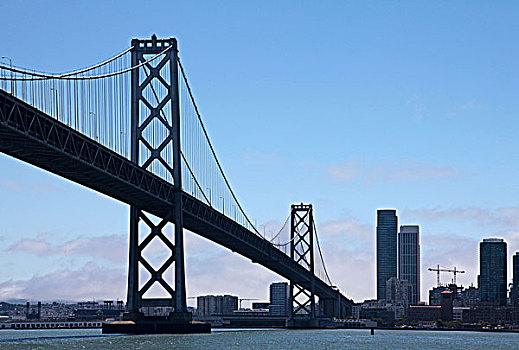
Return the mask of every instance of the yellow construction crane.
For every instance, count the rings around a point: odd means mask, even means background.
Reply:
[[[436,271],[437,273],[437,286],[439,287],[441,286],[440,281],[440,272],[452,272],[454,276],[453,281],[454,284],[456,284],[456,274],[459,273],[465,273],[465,271],[461,270],[457,270],[457,268],[455,266],[453,269],[441,268],[440,269],[440,265],[437,265],[437,268],[428,268],[429,271]]]

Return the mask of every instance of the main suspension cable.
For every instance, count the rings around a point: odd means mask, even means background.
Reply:
[[[330,285],[333,285],[328,273],[324,260],[321,249],[318,236],[317,229],[314,220],[313,224],[315,235],[319,253],[325,274]]]
[[[80,70],[67,73],[59,75],[60,77],[64,77],[81,74],[91,70],[95,69],[111,62],[117,59],[132,50],[134,48],[133,46],[115,56],[105,61],[93,66]]]
[[[76,72],[58,75],[44,74],[35,72],[31,72],[26,70],[22,70],[3,65],[0,65],[0,69],[5,69],[17,73],[31,76],[37,78],[20,78],[4,77],[0,77],[0,80],[18,81],[39,80],[53,79],[64,80],[85,80],[100,79],[120,75],[141,67],[153,61],[162,55],[174,46],[169,46],[161,52],[149,59],[135,66],[115,72],[100,75],[90,76],[74,76],[71,74],[80,74]],[[88,71],[94,68],[91,67],[81,71]],[[129,51],[131,48],[127,50],[126,49],[125,53]],[[95,66],[99,67],[100,65]]]
[[[288,222],[289,218],[290,218],[291,214],[289,214],[286,219],[283,225],[279,231],[275,236],[270,239],[270,242],[273,243],[273,242],[281,233],[285,227]]]

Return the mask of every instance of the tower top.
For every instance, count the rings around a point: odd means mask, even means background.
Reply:
[[[489,243],[497,243],[504,242],[504,239],[500,238],[487,238],[482,240],[484,241],[482,242]]]

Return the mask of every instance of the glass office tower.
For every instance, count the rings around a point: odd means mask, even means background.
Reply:
[[[396,215],[396,210],[392,209],[381,209],[377,211],[376,245],[377,244],[376,254],[377,264],[377,299],[386,299],[386,283],[389,278],[393,277],[397,278],[397,231],[398,219]]]
[[[400,231],[398,235],[398,275],[400,280],[408,280],[412,287],[412,292],[410,298],[411,305],[417,305],[420,299],[420,254],[419,231],[419,225],[400,225]]]
[[[511,301],[513,306],[519,306],[519,252],[516,252],[514,256],[513,257],[513,263],[512,261],[513,269],[513,276],[511,294]]]
[[[495,238],[488,238],[480,242],[480,266],[479,287],[481,295],[481,302],[488,302],[497,303],[500,305],[506,305],[507,291],[506,278],[507,280],[507,245],[503,239]]]

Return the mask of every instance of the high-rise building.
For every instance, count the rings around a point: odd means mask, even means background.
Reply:
[[[392,277],[386,283],[386,301],[395,304],[400,304],[406,308],[411,304],[411,300],[413,289],[412,285],[406,280],[403,280]]]
[[[396,215],[396,210],[392,209],[381,209],[377,211],[377,226],[376,230],[377,252],[377,299],[386,299],[386,283],[389,278],[393,277],[397,278],[397,231],[398,219]]]
[[[500,305],[506,305],[507,291],[507,286],[506,282],[507,276],[507,245],[503,239],[495,238],[488,238],[480,242],[480,273],[478,281],[482,302],[488,302],[497,303]]]
[[[288,316],[289,308],[289,287],[288,283],[284,282],[279,282],[277,283],[272,283],[270,286],[270,295],[269,314],[277,316]]]
[[[519,306],[519,252],[516,252],[514,256],[513,257],[512,266],[513,264],[513,277],[511,293],[511,301],[513,306]]]
[[[400,225],[400,231],[398,235],[398,279],[409,281],[413,289],[410,298],[410,303],[413,305],[417,305],[420,300],[420,253],[419,230],[419,225]]]

